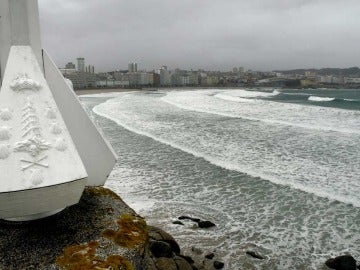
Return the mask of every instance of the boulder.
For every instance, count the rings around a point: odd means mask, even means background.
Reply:
[[[189,256],[181,255],[179,254],[178,256],[186,260],[188,263],[193,264],[194,262],[194,260]]]
[[[325,263],[326,266],[332,269],[339,270],[357,270],[356,261],[351,255],[342,255],[344,256],[339,256],[334,258],[328,259]]]
[[[185,225],[180,221],[173,221],[172,224],[179,225]]]
[[[215,227],[216,225],[210,221],[199,221],[198,224],[199,228],[208,228]]]
[[[211,260],[215,257],[215,254],[214,253],[210,253],[206,255],[205,258]]]
[[[220,269],[224,268],[224,263],[223,262],[215,261],[213,265],[215,269]]]
[[[160,241],[150,241],[149,248],[150,246],[150,250],[153,255],[158,258],[163,257],[169,258],[173,257],[172,249],[170,245],[168,243]]]
[[[161,241],[167,243],[171,246],[172,251],[177,254],[181,253],[180,252],[180,247],[174,238],[168,233],[156,227],[150,226],[148,226],[150,239],[152,239],[156,241]]]
[[[169,258],[163,258],[165,257],[157,259],[155,265],[156,263],[157,270],[178,270],[177,266],[174,260]]]
[[[175,262],[178,268],[178,270],[193,270],[192,266],[184,259],[180,257],[176,256],[174,259]]]

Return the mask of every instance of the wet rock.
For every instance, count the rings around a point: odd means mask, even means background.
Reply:
[[[186,260],[188,263],[193,264],[194,262],[194,260],[189,256],[181,255],[179,254],[178,256]]]
[[[220,269],[224,268],[224,263],[223,262],[215,261],[213,265],[215,269]]]
[[[168,243],[160,241],[151,241],[149,245],[150,249],[150,250],[154,256],[158,258],[161,257],[171,258],[173,255],[171,246]]]
[[[148,226],[149,230],[149,234],[150,238],[156,241],[161,241],[166,243],[170,245],[173,252],[177,254],[181,253],[180,252],[180,247],[174,238],[168,233],[156,227],[150,226]]]
[[[174,260],[178,268],[178,270],[193,270],[192,266],[184,259],[180,257],[179,258],[178,256],[174,258]]]
[[[356,264],[356,260],[350,255],[342,255],[344,256],[339,256],[335,258],[328,259],[325,263],[326,266],[332,269],[339,270],[355,270],[357,269]]]
[[[187,216],[181,216],[177,219],[182,220],[190,220],[197,223],[198,222],[200,222],[200,219],[196,218],[194,218]]]
[[[210,253],[208,254],[204,257],[210,260],[212,260],[215,256],[215,254],[214,253]]]
[[[158,270],[178,270],[177,267],[177,266],[174,260],[169,258],[160,258],[156,260],[156,263],[155,263]]]
[[[173,221],[172,224],[179,225],[185,225],[180,221]]]
[[[157,268],[154,261],[152,259],[148,258],[148,260],[146,262],[146,268],[144,269],[149,270],[157,270]]]
[[[216,225],[210,221],[199,221],[198,224],[199,228],[208,228],[215,227]]]
[[[262,260],[265,259],[265,258],[254,251],[246,251],[246,254],[254,258]]]

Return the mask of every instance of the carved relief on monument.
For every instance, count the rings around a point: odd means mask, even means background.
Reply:
[[[44,139],[42,135],[42,130],[36,110],[31,99],[27,98],[25,105],[22,110],[21,128],[22,132],[22,137],[25,139],[14,144],[14,152],[21,152],[28,153],[33,158],[27,159],[21,159],[21,169],[24,173],[29,171],[30,173],[29,183],[30,187],[36,187],[40,185],[44,182],[44,178],[42,172],[39,168],[49,168],[49,166],[46,162],[49,156],[45,155],[40,156],[41,153],[50,149],[52,145]]]
[[[64,139],[62,138],[58,138],[60,139],[57,139],[55,143],[55,147],[58,151],[63,152],[67,149],[67,145]]]
[[[28,98],[25,106],[22,111],[22,130],[23,132],[22,136],[25,140],[16,143],[14,149],[17,152],[26,152],[35,157],[44,151],[50,149],[51,145],[43,139],[41,133],[41,129],[38,116],[37,117],[36,111],[32,104],[31,99]]]
[[[50,129],[51,133],[55,134],[53,135],[58,135],[62,133],[62,130],[58,123],[54,122],[53,124],[52,122]]]
[[[31,171],[30,181],[31,185],[31,187],[36,187],[40,185],[44,182],[44,178],[42,174],[41,170],[37,169],[35,169]]]
[[[10,155],[10,147],[9,145],[1,144],[0,147],[0,159],[7,159]]]
[[[31,161],[23,159],[21,159],[21,163],[22,162],[24,166],[22,167],[22,171],[25,171],[33,167],[38,167],[47,168],[50,166],[44,161],[49,157],[47,156],[43,156],[43,157],[35,159]]]
[[[16,143],[14,149],[17,152],[26,152],[35,157],[44,151],[50,149],[50,144],[40,137],[35,136],[29,139]]]
[[[20,75],[16,78],[13,81],[10,85],[10,87],[13,91],[17,92],[21,92],[26,90],[35,91],[39,91],[42,87],[39,83],[34,80],[29,78],[27,74],[22,74],[24,75]]]
[[[0,127],[0,141],[5,141],[10,139],[11,137],[10,128],[6,126],[2,126],[4,127]]]
[[[36,111],[30,98],[28,98],[26,103],[22,110],[22,122],[21,120],[23,133],[22,137],[25,137],[31,134],[38,135],[40,135],[41,129],[38,116],[36,115]]]
[[[12,119],[12,112],[9,110],[11,109],[5,108],[4,109],[0,109],[0,119],[4,121],[8,121]]]
[[[46,117],[49,119],[55,119],[57,118],[55,110],[53,109],[49,106],[48,107],[46,110]]]

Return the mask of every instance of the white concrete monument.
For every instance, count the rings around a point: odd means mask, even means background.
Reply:
[[[106,141],[89,118],[78,99],[46,52],[41,48],[38,6],[37,0],[0,0],[0,68],[1,72],[0,83],[1,87],[0,94],[0,219],[4,219],[17,221],[37,219],[54,214],[69,206],[77,203],[86,185],[97,186],[104,184],[116,161],[116,156],[110,145]]]

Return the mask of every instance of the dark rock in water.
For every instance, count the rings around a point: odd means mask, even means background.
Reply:
[[[200,222],[200,219],[196,218],[194,218],[187,216],[181,216],[177,219],[182,220],[190,220],[194,222]]]
[[[246,254],[254,258],[262,260],[265,259],[264,257],[253,251],[246,251]]]
[[[213,265],[215,269],[222,269],[224,267],[224,263],[223,262],[215,261]]]
[[[211,260],[215,257],[215,254],[213,253],[209,253],[211,254],[208,254],[204,257]]]
[[[150,250],[154,256],[158,258],[161,257],[171,258],[173,255],[171,246],[168,243],[160,241],[151,241],[149,245],[150,249]]]
[[[198,224],[199,228],[208,228],[215,227],[216,225],[210,221],[199,221]]]
[[[185,225],[180,221],[176,221],[172,222],[172,224],[179,225]]]
[[[325,263],[329,268],[337,270],[356,270],[356,260],[350,255],[342,255],[344,256],[339,256],[335,258],[328,259]]]

